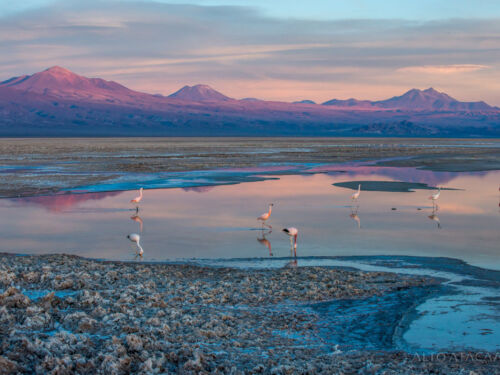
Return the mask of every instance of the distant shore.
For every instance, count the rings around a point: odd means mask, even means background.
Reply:
[[[267,165],[283,165],[317,163],[332,164],[358,161],[375,163],[380,166],[416,167],[433,171],[462,172],[500,170],[500,144],[498,140],[436,139],[356,138],[92,138],[32,138],[28,139],[0,139],[0,164],[4,181],[0,189],[0,198],[54,194],[63,190],[83,186],[103,184],[118,177],[125,182],[131,175],[171,172],[203,171],[230,168],[246,168]]]
[[[273,270],[243,270],[186,265],[130,263],[92,260],[66,255],[22,256],[0,254],[0,329],[1,335],[0,366],[6,373],[61,372],[116,374],[153,372],[178,373],[259,373],[288,374],[310,372],[343,373],[361,373],[386,370],[388,374],[426,374],[432,371],[449,374],[462,374],[464,370],[491,375],[500,363],[500,359],[489,353],[454,353],[437,356],[408,354],[403,352],[346,350],[326,341],[318,340],[323,335],[318,331],[318,316],[308,306],[312,303],[345,299],[357,300],[414,290],[426,291],[439,286],[440,280],[382,272],[367,272],[320,267],[288,268]]]

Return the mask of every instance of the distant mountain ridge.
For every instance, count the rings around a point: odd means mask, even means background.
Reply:
[[[184,136],[188,135],[247,136],[263,135],[346,136],[366,134],[385,136],[500,136],[500,110],[483,102],[460,102],[448,95],[430,88],[425,90],[412,89],[402,95],[379,101],[349,99],[345,100],[333,99],[322,104],[316,104],[308,99],[292,103],[262,100],[249,98],[239,100],[231,98],[206,85],[185,86],[168,96],[138,92],[112,81],[81,76],[59,66],[55,66],[38,73],[14,77],[0,83],[0,136],[105,135],[169,135]]]
[[[445,93],[439,92],[433,88],[429,88],[424,90],[412,89],[400,96],[395,96],[389,99],[379,101],[375,101],[351,99],[343,100],[333,99],[323,103],[325,105],[343,107],[376,108],[408,110],[413,111],[429,110],[436,111],[486,111],[498,109],[485,103],[484,101],[472,102],[461,102],[453,98]]]

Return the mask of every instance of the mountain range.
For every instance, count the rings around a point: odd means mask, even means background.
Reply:
[[[500,109],[481,102],[462,102],[432,88],[424,90],[412,89],[402,95],[379,101],[348,99],[332,99],[320,105],[307,99],[292,103],[262,100],[249,98],[239,100],[231,98],[206,85],[185,86],[169,96],[155,95],[134,91],[116,82],[81,76],[61,67],[55,66],[38,73],[10,78],[0,83],[0,136],[135,136],[139,135],[156,136],[275,136],[279,135],[296,136],[349,136],[353,135],[398,136],[500,136]]]

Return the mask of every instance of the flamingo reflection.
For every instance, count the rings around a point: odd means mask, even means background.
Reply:
[[[143,230],[143,221],[139,215],[137,214],[136,214],[132,216],[131,215],[130,219],[138,223],[139,223],[140,234]]]
[[[270,230],[266,233],[265,234],[263,229],[262,231],[261,238],[257,238],[257,241],[262,245],[268,248],[269,252],[269,256],[273,256],[272,252],[271,243],[265,236],[272,233],[272,230]]]
[[[429,219],[435,221],[437,224],[437,228],[440,229],[441,229],[441,224],[439,218],[436,213],[436,211],[437,210],[433,209],[432,214],[428,216]]]
[[[357,224],[359,230],[361,228],[361,224],[360,219],[357,213],[359,208],[359,206],[354,207],[356,208],[351,207],[351,214],[349,215]]]

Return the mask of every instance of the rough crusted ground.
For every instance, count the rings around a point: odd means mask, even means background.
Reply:
[[[0,374],[21,373],[55,374],[212,373],[230,374],[251,373],[293,374],[297,373],[394,374],[471,374],[493,374],[498,368],[500,360],[475,356],[474,360],[445,356],[424,359],[403,353],[369,352],[339,352],[335,346],[329,348],[314,341],[314,316],[296,307],[306,302],[348,298],[360,298],[421,285],[436,284],[436,280],[403,276],[390,273],[353,271],[322,268],[300,268],[253,271],[180,265],[101,262],[65,255],[33,256],[16,256],[2,253],[0,260]]]

